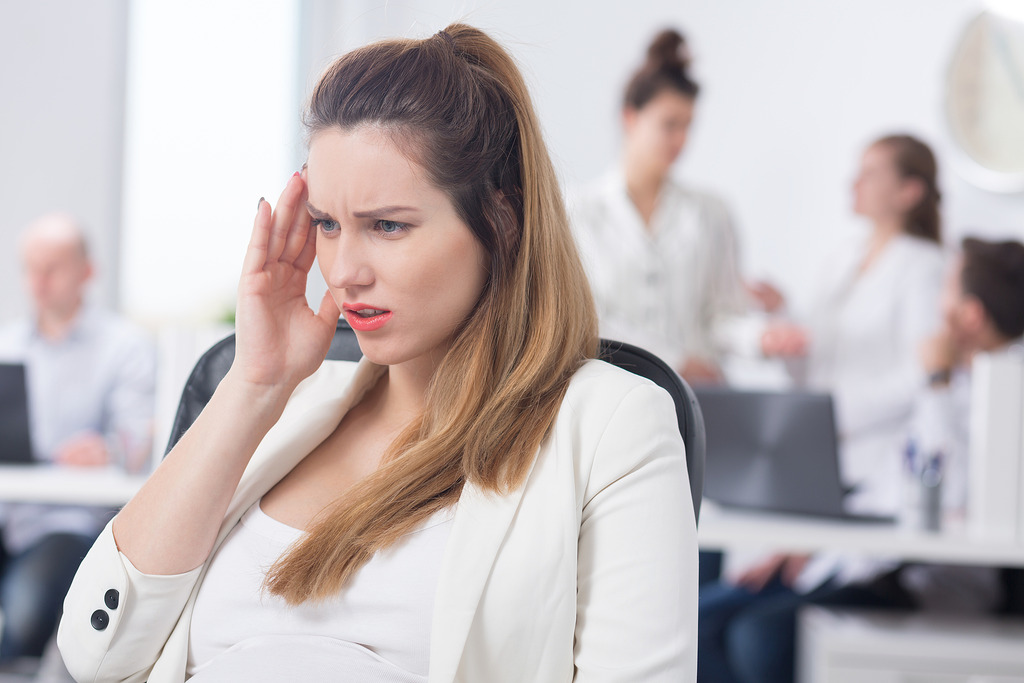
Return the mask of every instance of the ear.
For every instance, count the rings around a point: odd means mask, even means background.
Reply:
[[[973,296],[965,296],[961,304],[961,323],[965,329],[973,336],[978,334],[989,322],[989,317],[983,305],[980,300]]]
[[[924,181],[916,177],[910,177],[903,179],[899,194],[901,203],[905,211],[909,211],[918,206],[925,196],[927,191]]]
[[[622,115],[623,128],[627,133],[634,127],[638,114],[638,110],[630,105],[623,108]]]

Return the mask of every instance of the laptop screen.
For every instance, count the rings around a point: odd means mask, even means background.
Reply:
[[[27,395],[25,365],[16,363],[0,363],[0,464],[24,464],[33,462],[33,456],[30,435],[28,402]]]
[[[839,473],[836,431],[831,397],[827,394],[808,392],[761,392],[703,388],[695,390],[704,416],[707,436],[707,455],[705,475],[705,496],[722,504],[773,511],[842,517],[846,515],[843,504],[844,492]]]

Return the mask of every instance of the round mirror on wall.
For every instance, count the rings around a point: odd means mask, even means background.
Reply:
[[[1024,16],[1018,17],[994,11],[987,11],[974,18],[966,27],[954,52],[947,79],[945,109],[952,136],[960,152],[957,167],[968,181],[984,189],[999,192],[1024,192]]]

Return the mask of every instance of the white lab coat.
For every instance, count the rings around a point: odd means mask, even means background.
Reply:
[[[893,238],[867,272],[857,274],[866,252],[866,240],[838,252],[824,263],[815,285],[816,297],[805,322],[810,332],[810,347],[807,361],[790,365],[800,385],[833,393],[841,445],[840,469],[845,483],[859,489],[848,499],[852,513],[896,514],[900,501],[900,455],[916,398],[926,379],[918,358],[921,342],[936,332],[941,322],[940,300],[945,267],[942,248],[930,241],[903,235]]]
[[[824,262],[816,286],[814,303],[805,322],[810,332],[810,349],[806,361],[789,364],[799,384],[833,393],[840,441],[840,470],[844,484],[856,488],[846,499],[847,509],[853,513],[898,516],[903,499],[902,454],[917,396],[927,380],[919,359],[920,343],[936,332],[941,322],[940,300],[945,267],[943,250],[935,243],[902,234],[892,239],[868,270],[858,273],[866,253],[866,240],[838,251]],[[832,575],[840,583],[867,580],[897,564],[883,558],[826,553],[813,558],[795,584],[798,590],[810,590]]]
[[[589,361],[573,376],[552,430],[542,445],[525,485],[506,495],[495,495],[467,483],[456,508],[435,597],[430,646],[430,683],[558,683],[665,682],[696,680],[696,533],[682,443],[671,398],[653,383],[600,361]],[[207,565],[176,576],[143,575],[118,551],[109,525],[82,563],[66,599],[57,643],[76,680],[181,683],[185,676],[190,618]],[[329,360],[297,389],[280,419],[256,451],[231,502],[217,540],[218,547],[245,511],[332,431],[349,408],[383,371],[364,360],[359,365]]]
[[[628,194],[622,170],[613,170],[591,185],[572,195],[569,204],[574,231],[598,309],[602,336],[635,344],[652,352],[679,370],[690,356],[719,362],[724,353],[734,350],[749,354],[760,323],[746,319],[749,303],[739,275],[737,243],[731,218],[725,204],[713,196],[687,188],[671,178],[664,184],[648,230]]]

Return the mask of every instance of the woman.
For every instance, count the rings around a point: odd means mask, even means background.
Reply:
[[[922,142],[904,134],[877,139],[864,153],[854,189],[854,210],[872,224],[864,241],[827,261],[817,288],[818,299],[806,326],[778,324],[765,330],[762,342],[765,355],[791,359],[791,368],[804,385],[833,393],[840,436],[840,466],[845,483],[853,489],[845,503],[851,512],[894,517],[901,507],[902,451],[917,394],[927,381],[918,359],[918,347],[939,328],[944,265],[941,247],[936,162],[931,150]],[[738,573],[736,582],[702,586],[700,598],[700,681],[726,682],[790,683],[793,679],[797,611],[804,603],[909,608],[914,601],[890,571],[895,564],[876,558],[858,558],[828,554],[814,557],[779,555],[760,561]]]
[[[751,353],[756,350],[756,336],[743,331],[751,327],[738,316],[746,311],[747,301],[739,278],[736,241],[729,212],[719,199],[684,186],[671,177],[671,169],[687,141],[699,88],[689,75],[689,61],[684,38],[676,31],[666,30],[657,35],[648,49],[647,60],[627,85],[623,109],[624,145],[621,165],[573,201],[573,224],[597,303],[603,336],[629,341],[652,350],[676,368],[689,382],[701,383],[721,381],[720,355],[731,347]]]
[[[935,157],[926,144],[908,135],[887,135],[866,148],[854,186],[854,212],[870,222],[870,229],[855,245],[846,245],[824,263],[815,286],[815,298],[805,324],[782,323],[767,328],[761,339],[765,356],[786,358],[798,384],[833,393],[842,447],[841,467],[845,483],[858,489],[849,500],[852,512],[894,515],[899,507],[899,459],[890,456],[901,449],[915,396],[926,378],[918,360],[918,346],[939,328],[941,294],[944,270]]]
[[[261,199],[239,286],[236,359],[203,414],[89,552],[67,599],[58,641],[70,670],[81,681],[283,680],[444,681],[694,680],[695,669],[696,540],[682,448],[670,397],[650,384],[591,358],[597,349],[594,314],[551,166],[523,80],[508,54],[481,31],[455,24],[428,39],[378,42],[342,57],[321,77],[306,116],[310,139],[307,168],[289,181],[274,211]],[[365,359],[358,364],[324,361],[339,313],[355,328]],[[304,302],[305,279],[315,255],[329,288],[316,313]]]

